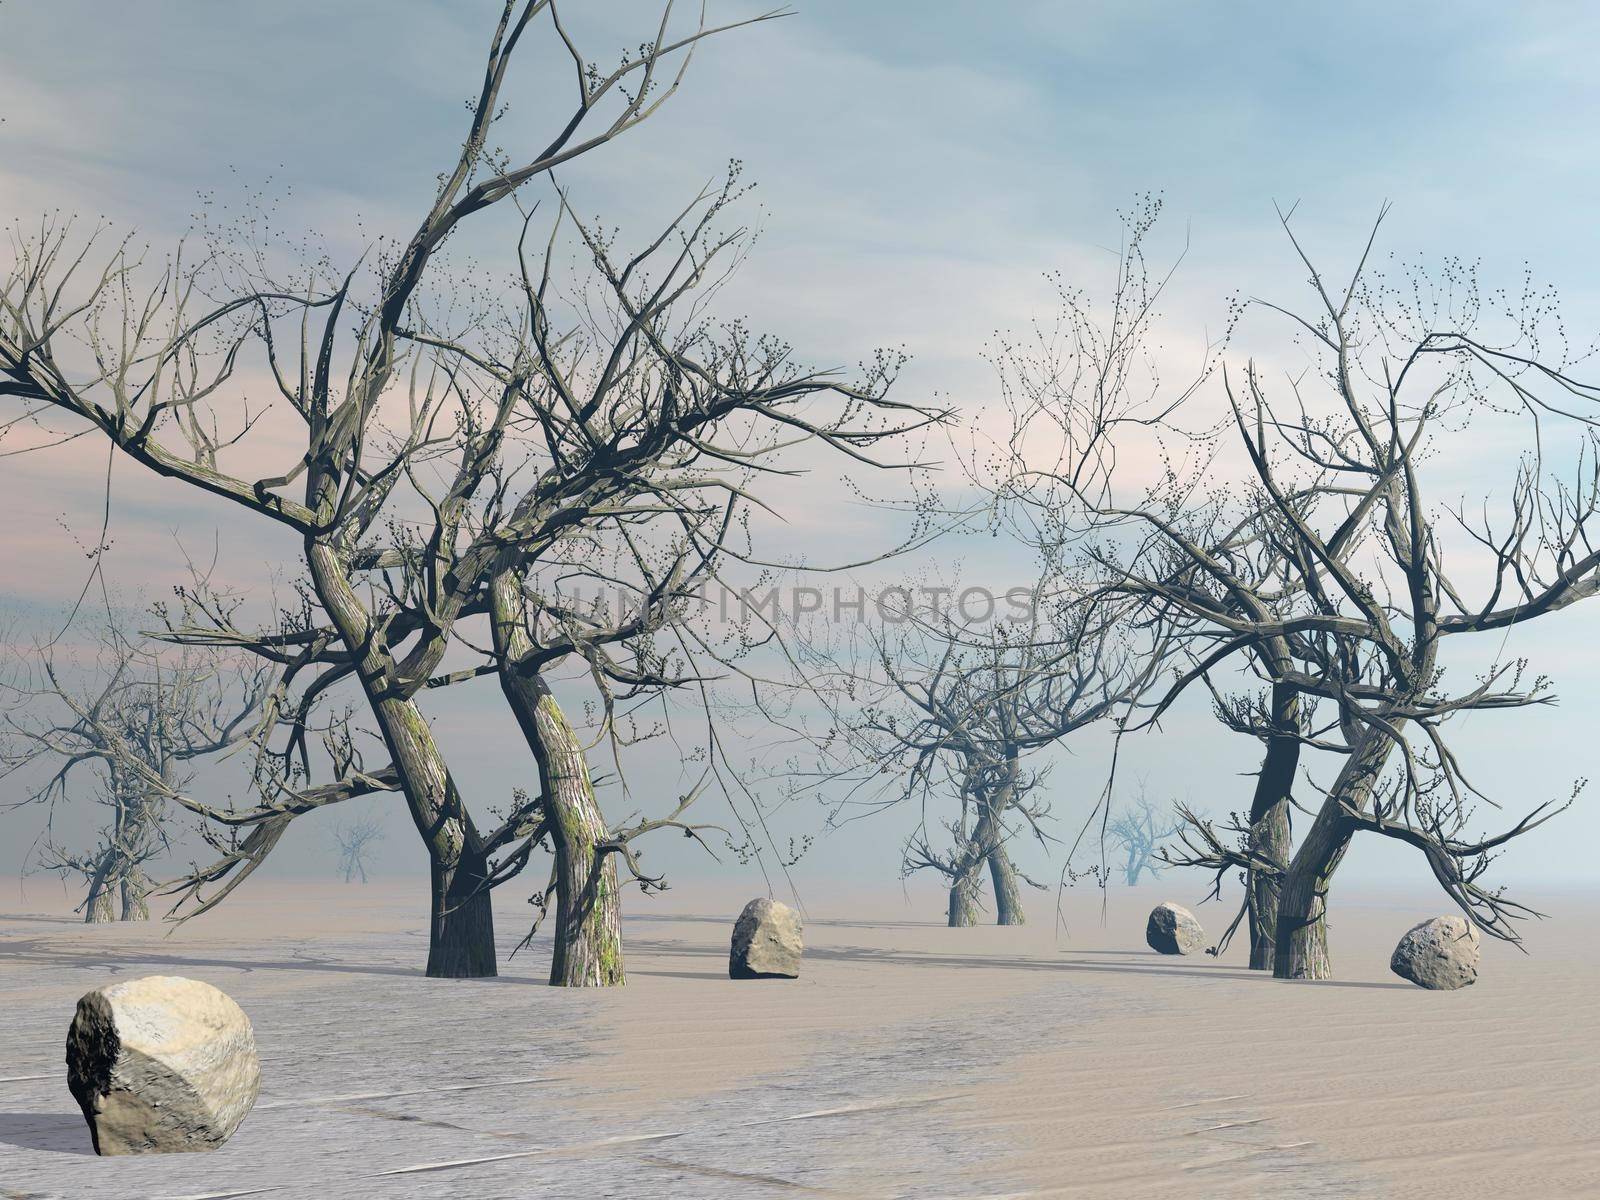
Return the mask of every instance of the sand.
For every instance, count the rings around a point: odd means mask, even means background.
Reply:
[[[955,930],[912,918],[897,893],[810,903],[805,970],[800,981],[728,981],[726,943],[743,894],[679,894],[634,904],[625,928],[630,984],[609,992],[551,990],[541,982],[549,947],[538,941],[490,981],[429,981],[419,974],[426,947],[414,888],[394,881],[357,885],[253,882],[230,907],[167,936],[162,927],[76,925],[48,886],[0,891],[0,1196],[88,1200],[154,1197],[756,1197],[790,1195],[885,1197],[1600,1197],[1600,1035],[1593,1020],[1600,967],[1586,933],[1600,916],[1600,897],[1577,892],[1536,898],[1557,918],[1528,931],[1529,955],[1490,943],[1477,986],[1451,994],[1424,993],[1387,973],[1388,951],[1411,923],[1444,910],[1426,895],[1401,900],[1351,894],[1335,904],[1336,983],[1284,984],[1245,970],[1242,945],[1220,960],[1161,958],[1143,947],[1142,921],[1162,889],[1112,890],[1103,925],[1094,890],[1067,893],[1070,937],[1052,928],[1053,898],[1036,898],[1033,926]],[[262,1098],[231,1143],[213,1154],[99,1161],[65,1085],[62,1042],[78,995],[113,978],[162,973],[207,979],[237,999],[254,1021],[263,1064]],[[505,951],[520,937],[522,912],[509,893],[499,919]],[[1225,920],[1216,905],[1197,910],[1210,926]]]

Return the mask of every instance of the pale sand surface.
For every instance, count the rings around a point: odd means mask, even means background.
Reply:
[[[1584,936],[1600,913],[1592,892],[1537,897],[1555,918],[1528,931],[1529,956],[1489,944],[1479,985],[1451,995],[1426,993],[1388,975],[1387,954],[1406,927],[1443,909],[1429,897],[1385,901],[1352,893],[1336,903],[1336,984],[1282,984],[1246,971],[1238,943],[1223,960],[1161,958],[1143,947],[1142,920],[1162,890],[1111,891],[1104,924],[1093,889],[1066,893],[1070,937],[1051,928],[1054,898],[1034,897],[1033,926],[952,930],[910,917],[898,894],[811,902],[802,980],[729,982],[726,942],[743,895],[698,892],[633,902],[626,929],[630,985],[615,991],[563,991],[542,986],[548,943],[536,942],[492,981],[427,981],[415,886],[251,883],[226,908],[167,937],[161,926],[86,927],[70,921],[57,889],[33,882],[23,903],[13,880],[0,889],[0,1196],[88,1200],[154,1197],[753,1197],[791,1195],[898,1197],[1526,1197],[1600,1196],[1600,1032],[1596,1028],[1597,948]],[[149,973],[205,978],[238,999],[254,1023],[263,1063],[262,1098],[233,1141],[211,1155],[96,1160],[64,1079],[63,1038],[77,996],[104,981]],[[519,938],[525,911],[508,893],[499,921],[505,951]],[[1213,904],[1197,911],[1218,928],[1226,915]]]

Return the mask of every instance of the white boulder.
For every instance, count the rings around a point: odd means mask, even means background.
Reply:
[[[179,977],[153,976],[121,982],[88,993],[79,1000],[67,1041],[68,1086],[89,1124],[96,1151],[100,1156],[214,1150],[230,1137],[253,1106],[259,1090],[260,1069],[250,1021],[230,997],[207,983]]]

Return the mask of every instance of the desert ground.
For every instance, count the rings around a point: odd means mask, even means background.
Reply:
[[[1411,923],[1440,912],[1436,900],[1349,894],[1336,903],[1333,932],[1337,983],[1282,983],[1244,969],[1240,943],[1223,958],[1161,958],[1143,945],[1147,909],[1164,897],[1193,904],[1183,887],[1066,891],[1057,928],[1054,898],[1036,898],[1029,927],[944,929],[924,898],[837,896],[808,903],[806,962],[799,981],[727,980],[728,931],[745,895],[704,891],[635,902],[626,926],[629,985],[609,992],[548,989],[542,980],[548,945],[537,941],[488,982],[423,979],[425,939],[415,886],[254,881],[225,908],[181,928],[76,924],[57,886],[9,881],[0,900],[0,1197],[64,1200],[241,1197],[1059,1197],[1553,1197],[1600,1196],[1600,1033],[1593,1018],[1599,972],[1590,940],[1600,897],[1577,892],[1538,898],[1555,917],[1528,931],[1528,955],[1489,943],[1479,984],[1455,993],[1427,993],[1388,974],[1387,953]],[[260,1102],[230,1143],[212,1154],[98,1160],[65,1083],[63,1040],[78,995],[106,981],[169,973],[210,981],[237,999],[253,1021],[264,1071]],[[521,937],[524,915],[509,892],[498,919],[504,953]],[[1215,903],[1196,910],[1209,927],[1226,921]]]

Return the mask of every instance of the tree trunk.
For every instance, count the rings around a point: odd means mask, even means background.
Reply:
[[[1275,732],[1269,737],[1250,812],[1250,849],[1287,868],[1292,850],[1291,809],[1290,798],[1300,752],[1298,737],[1300,699],[1298,689],[1289,684],[1275,683],[1272,692],[1272,721]],[[1261,970],[1273,969],[1281,876],[1251,867],[1247,878],[1250,951],[1249,968]]]
[[[1333,876],[1357,828],[1345,812],[1345,805],[1362,812],[1394,743],[1387,735],[1367,733],[1359,741],[1336,778],[1298,852],[1294,855],[1279,891],[1274,968],[1276,978],[1321,980],[1332,978],[1326,919],[1327,897]]]
[[[102,923],[115,921],[114,898],[114,886],[116,882],[116,852],[114,847],[108,847],[101,854],[89,879],[87,894],[83,906],[85,923]]]
[[[85,902],[85,923],[107,923],[115,921],[114,896],[111,879],[104,876],[97,876],[91,879],[90,889]]]
[[[497,973],[493,927],[492,894],[487,881],[487,861],[474,836],[474,846],[461,848],[450,863],[435,857],[431,862],[432,904],[427,975],[434,978],[467,978],[494,977]]]
[[[512,567],[497,572],[490,587],[495,646],[502,688],[539,767],[542,799],[555,858],[556,906],[550,979],[551,986],[606,987],[625,984],[618,877],[615,855],[600,849],[609,832],[594,792],[583,747],[543,678],[520,664],[531,648],[524,627],[521,574]]]
[[[1255,970],[1273,969],[1281,883],[1281,876],[1253,867],[1248,873],[1249,906],[1248,915],[1250,951],[1249,968]],[[1292,848],[1292,835],[1289,817],[1290,805],[1285,801],[1271,806],[1263,817],[1251,824],[1249,836],[1252,851],[1282,863],[1288,862]]]
[[[992,849],[988,856],[997,912],[997,924],[1003,926],[1018,926],[1026,924],[1017,874],[1003,843]]]
[[[979,895],[980,885],[978,871],[974,868],[957,877],[950,886],[948,905],[948,927],[953,928],[974,927],[979,924]]]
[[[150,880],[138,866],[129,866],[121,875],[119,882],[122,921],[137,921],[148,920],[150,916],[147,899],[150,888]]]
[[[534,749],[538,761],[556,861],[557,904],[550,981],[552,986],[596,987],[621,986],[625,981],[621,933],[620,897],[615,856],[598,849],[608,831],[592,787],[583,748],[543,680],[534,678],[542,693],[534,713],[538,737]]]
[[[1137,886],[1139,878],[1146,866],[1146,859],[1141,856],[1137,848],[1130,846],[1126,865],[1124,869],[1126,885],[1130,887]]]
[[[481,840],[423,715],[412,699],[396,692],[391,674],[395,664],[384,643],[374,633],[370,617],[351,586],[343,558],[336,548],[314,538],[307,541],[307,561],[316,593],[357,665],[357,674],[399,778],[411,817],[429,855],[432,882],[428,976],[447,978],[494,976],[497,972],[490,896],[485,884],[487,862]]]

